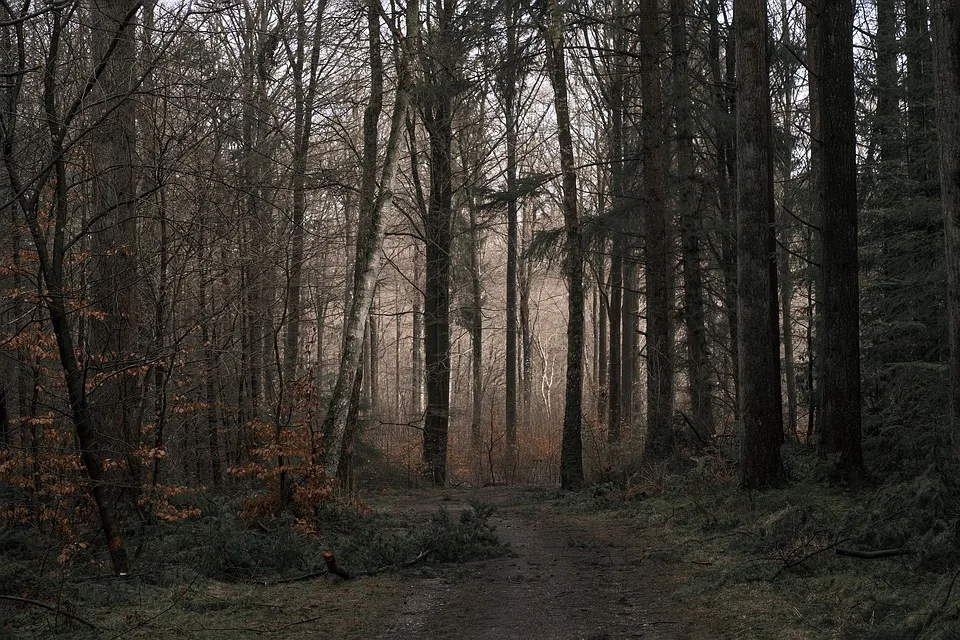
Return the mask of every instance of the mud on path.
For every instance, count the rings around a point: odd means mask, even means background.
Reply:
[[[697,607],[674,594],[682,579],[673,566],[649,557],[656,540],[628,530],[626,523],[600,514],[567,514],[545,502],[543,489],[503,487],[448,492],[443,502],[435,497],[403,498],[393,502],[389,508],[425,514],[434,513],[439,505],[456,514],[473,499],[497,507],[492,522],[500,539],[510,545],[512,556],[467,564],[461,575],[416,580],[407,583],[409,589],[379,637],[386,640],[419,639],[568,639],[613,640],[623,638],[682,640],[715,637]]]

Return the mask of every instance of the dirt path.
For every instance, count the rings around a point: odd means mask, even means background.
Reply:
[[[501,539],[510,544],[513,556],[469,564],[463,576],[426,579],[412,582],[399,611],[379,637],[385,639],[569,639],[612,640],[622,638],[640,638],[679,640],[717,637],[709,633],[694,609],[673,595],[681,579],[670,566],[646,556],[651,542],[628,532],[625,523],[599,515],[589,517],[560,512],[543,501],[541,491],[512,488],[492,488],[452,493],[444,504],[452,512],[471,499],[491,503],[498,508],[492,521]],[[437,501],[414,501],[396,508],[436,510]]]

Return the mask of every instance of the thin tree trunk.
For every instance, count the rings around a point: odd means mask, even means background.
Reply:
[[[617,443],[621,440],[623,419],[621,397],[622,353],[623,347],[622,333],[623,297],[623,267],[624,241],[620,233],[613,240],[610,277],[611,283],[609,311],[610,324],[609,341],[609,383],[608,442]]]
[[[784,375],[786,384],[787,402],[787,429],[794,439],[799,439],[797,420],[797,394],[796,387],[792,305],[793,293],[790,263],[790,249],[793,237],[790,211],[792,204],[792,194],[791,185],[794,149],[793,124],[793,96],[794,86],[792,68],[788,64],[785,70],[784,93],[783,134],[785,145],[780,162],[781,178],[781,199],[782,205],[779,209],[780,246],[778,250],[778,261],[781,304]],[[788,50],[791,46],[789,14],[786,0],[781,1],[782,21],[781,47]]]
[[[711,77],[716,88],[714,92],[714,106],[715,116],[712,124],[715,148],[714,159],[714,177],[718,211],[722,222],[720,264],[723,277],[723,306],[727,322],[733,398],[733,417],[738,420],[740,391],[739,374],[739,349],[736,280],[737,269],[735,200],[736,182],[736,155],[734,130],[730,123],[735,110],[735,52],[732,42],[732,35],[726,39],[725,65],[721,65],[720,0],[711,0],[709,7],[710,18],[708,43]]]
[[[470,268],[471,276],[470,281],[472,308],[472,325],[470,331],[471,346],[472,386],[471,436],[471,459],[477,481],[480,477],[482,445],[481,423],[483,404],[483,297],[481,262],[481,243],[476,204],[472,198],[468,205],[470,220]],[[514,470],[513,466],[507,466],[507,477],[512,480]],[[508,457],[508,463],[513,461]],[[508,442],[508,452],[510,447]]]
[[[518,329],[518,199],[517,195],[518,169],[517,149],[519,134],[519,124],[517,99],[519,77],[518,70],[518,9],[516,0],[508,0],[505,5],[506,35],[506,55],[503,67],[502,96],[505,123],[506,153],[505,179],[508,194],[507,209],[506,319],[505,408],[505,436],[507,448],[506,468],[512,472],[517,463],[518,449],[517,431],[518,377],[519,354],[517,337]]]
[[[875,39],[876,55],[876,85],[877,103],[874,119],[874,128],[878,146],[880,163],[878,177],[882,179],[887,179],[895,175],[895,169],[901,159],[902,151],[902,130],[900,118],[899,100],[900,86],[899,87],[896,0],[876,0],[877,20],[877,31]],[[880,184],[882,191],[888,191]]]
[[[810,158],[809,180],[814,200],[810,212],[809,280],[812,291],[810,309],[811,336],[808,340],[809,366],[808,383],[810,398],[807,433],[808,440],[818,430],[822,420],[823,392],[823,326],[822,307],[823,286],[822,201],[823,143],[821,120],[819,105],[821,88],[820,73],[821,62],[819,49],[816,45],[818,24],[818,13],[814,4],[807,6],[805,30],[807,45],[808,93],[811,147]]]
[[[931,79],[933,55],[928,24],[927,0],[905,0],[905,19],[906,87],[908,146],[908,175],[924,193],[934,189],[937,175],[935,146],[936,136],[932,135],[933,119],[930,103]]]
[[[700,437],[707,440],[715,434],[716,426],[714,421],[706,331],[700,245],[702,230],[695,199],[695,167],[688,58],[686,19],[689,4],[688,0],[671,0],[671,37],[674,63],[673,72],[676,118],[677,162],[680,184],[679,202],[683,264],[685,319],[688,354],[688,372],[692,419]]]
[[[577,175],[574,155],[567,87],[564,34],[564,12],[556,2],[548,2],[549,16],[546,37],[547,68],[554,91],[554,103],[557,120],[562,187],[562,208],[565,232],[565,257],[564,262],[568,288],[568,314],[565,399],[563,429],[561,448],[560,473],[562,488],[575,490],[581,487],[584,480],[582,454],[581,417],[584,330],[583,251],[578,209]]]

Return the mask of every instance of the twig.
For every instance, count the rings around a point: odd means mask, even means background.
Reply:
[[[693,423],[687,415],[683,411],[679,411],[680,414],[684,421],[689,427],[698,440],[705,445],[709,445],[710,444],[699,432],[696,428]]]
[[[83,624],[94,630],[99,629],[96,625],[78,616],[48,604],[42,602],[14,596],[4,595],[0,595],[0,600],[4,600],[18,603],[31,605],[49,610],[55,613]]]
[[[954,586],[960,573],[960,568],[954,574],[945,597],[942,604],[940,608],[942,609],[946,606],[948,602]]]
[[[782,566],[777,570],[772,579],[776,579],[782,573],[787,569],[792,568],[801,564],[813,557],[831,549],[836,548],[841,544],[849,540],[849,538],[844,538],[824,547],[816,549],[798,559],[790,561],[784,561]]]
[[[842,548],[836,548],[836,555],[862,559],[874,559],[898,556],[909,555],[912,553],[909,549],[900,548],[866,551]]]
[[[423,561],[432,553],[432,549],[428,548],[419,553],[415,558],[393,565],[387,565],[359,575],[368,576],[376,575],[394,568],[409,568]]]

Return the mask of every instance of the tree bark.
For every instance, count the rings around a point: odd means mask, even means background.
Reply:
[[[820,89],[818,106],[822,128],[823,168],[821,183],[823,262],[823,414],[818,443],[820,453],[831,458],[839,474],[850,475],[863,467],[861,442],[859,324],[859,301],[857,235],[857,187],[853,39],[853,0],[836,1],[820,0],[816,46],[820,55]]]
[[[960,459],[960,6],[951,0],[933,0],[932,9],[936,79],[936,96],[937,104],[936,121],[939,138],[939,163],[946,243],[946,256],[948,280],[947,307],[949,339],[950,391],[950,428],[954,459]]]
[[[739,330],[740,413],[743,429],[741,452],[741,485],[745,490],[766,487],[781,482],[784,474],[780,451],[783,437],[779,367],[779,338],[776,293],[776,261],[771,136],[771,120],[767,50],[767,9],[765,0],[735,0],[734,11],[737,75],[736,95],[737,117],[737,190],[738,210],[737,233],[737,283]]]
[[[96,356],[89,365],[95,383],[91,395],[93,427],[119,445],[110,457],[125,461],[128,479],[125,497],[133,503],[140,486],[141,464],[135,453],[140,444],[139,411],[141,402],[138,379],[132,370],[139,357],[140,301],[138,282],[136,187],[136,104],[130,95],[134,89],[137,65],[134,16],[138,5],[132,0],[90,0],[91,48],[95,64],[103,65],[99,80],[91,94],[97,123],[91,131],[92,212],[90,218],[93,232],[91,290],[95,308],[101,313],[90,318],[88,351]]]
[[[453,72],[455,54],[451,51],[454,10],[454,0],[434,0],[435,22],[429,49],[422,58],[429,89],[421,93],[423,100],[421,111],[429,139],[430,195],[424,227],[426,250],[426,281],[424,311],[424,324],[426,344],[425,361],[427,403],[424,427],[423,456],[433,483],[439,486],[445,485],[450,411],[450,382],[451,364],[450,341],[450,286],[452,263],[453,178],[452,170],[453,114],[455,92]]]
[[[660,53],[660,22],[657,10],[657,0],[640,0],[639,11],[640,64],[642,104],[641,123],[646,245],[645,270],[647,308],[646,319],[647,381],[647,433],[645,441],[645,454],[661,458],[672,452],[674,445],[674,435],[672,427],[672,346],[670,336],[671,291],[669,285],[669,261],[670,255],[666,206],[666,185],[663,156],[663,128]]]
[[[518,321],[518,199],[517,195],[518,167],[517,149],[519,136],[519,125],[517,97],[520,76],[517,72],[518,66],[518,5],[514,0],[508,0],[505,4],[506,36],[506,58],[503,65],[501,90],[504,112],[506,153],[505,178],[508,195],[507,208],[506,306],[505,421],[505,436],[507,448],[506,468],[512,471],[516,466],[518,454],[517,422],[518,414]]]

